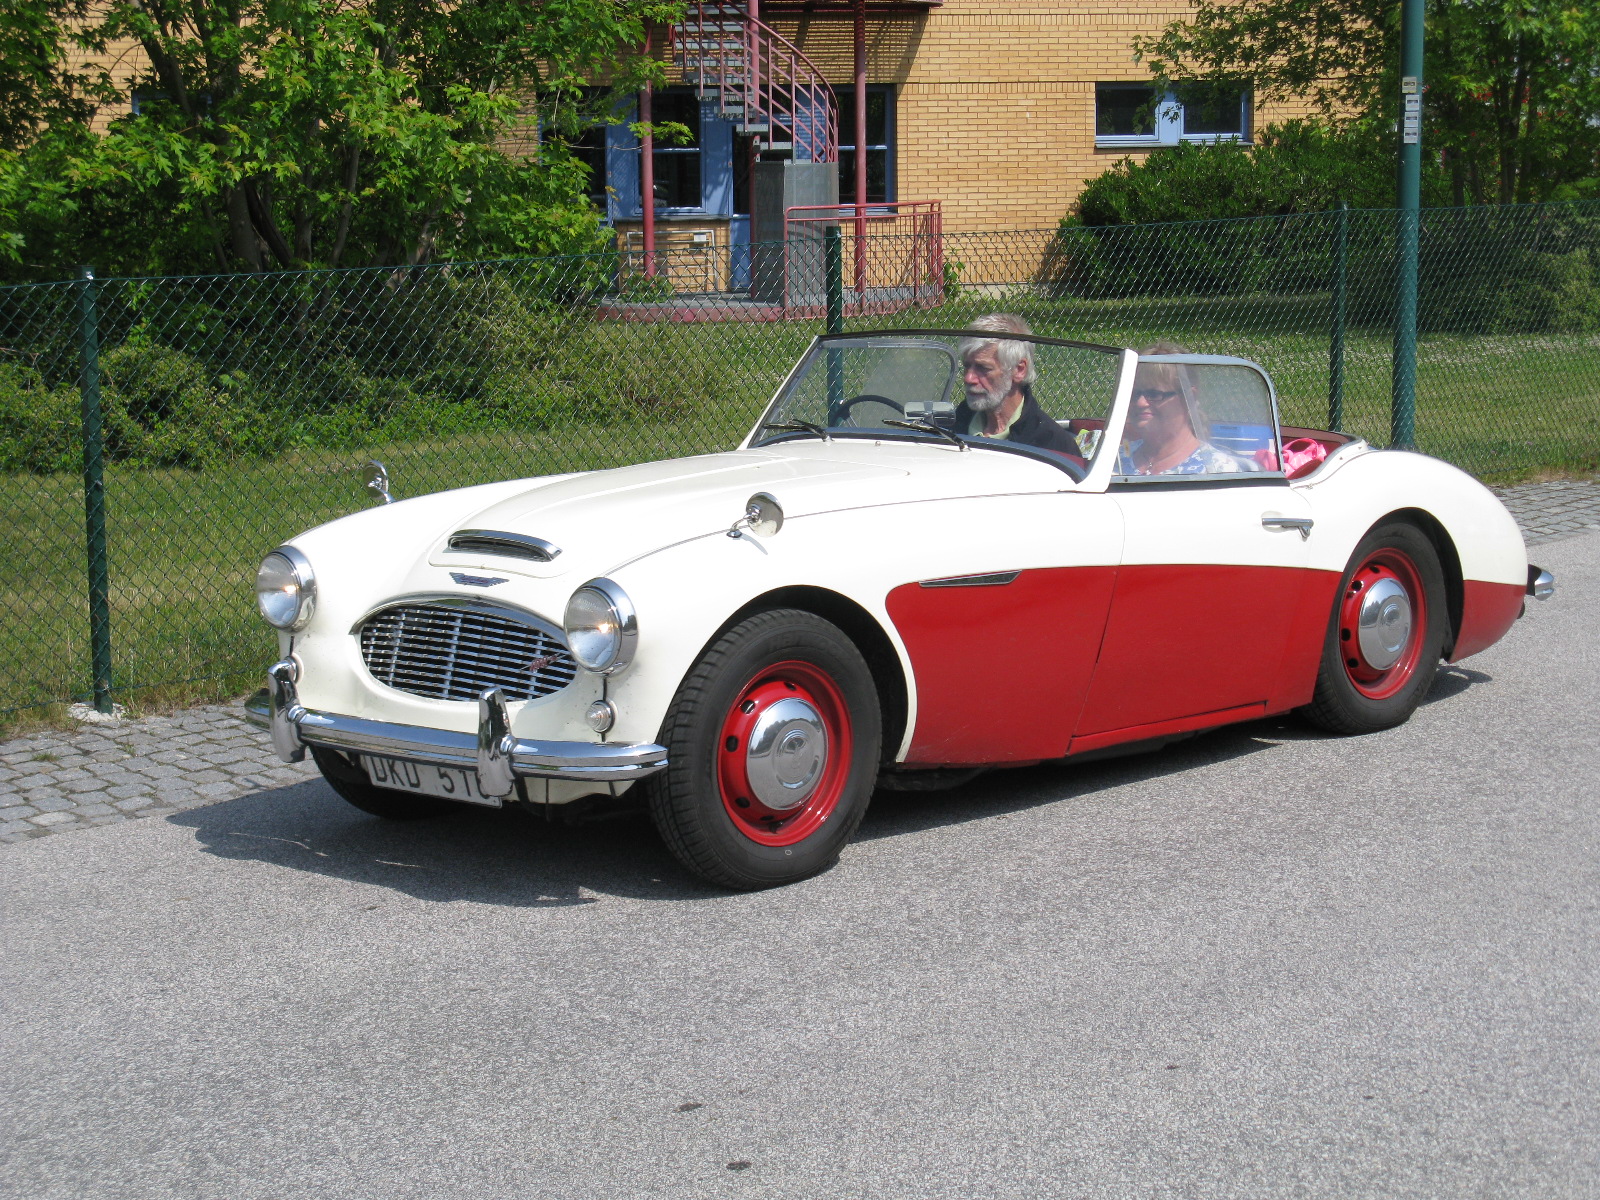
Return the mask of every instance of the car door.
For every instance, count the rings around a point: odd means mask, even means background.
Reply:
[[[1313,524],[1308,503],[1277,469],[1278,433],[1269,382],[1253,363],[1207,356],[1171,356],[1159,369],[1184,372],[1177,390],[1198,394],[1185,402],[1201,443],[1216,452],[1207,470],[1141,475],[1129,449],[1143,395],[1137,381],[1119,465],[1107,493],[1123,514],[1124,544],[1102,646],[1072,744],[1074,752],[1263,715],[1279,687],[1292,635],[1305,627],[1304,609],[1323,593],[1310,585],[1307,542]],[[1206,464],[1207,454],[1199,451],[1187,465]]]
[[[885,605],[912,665],[916,698],[903,762],[917,767],[1030,762],[1065,756],[1093,675],[1116,579],[1122,539],[1122,516],[1109,496],[1064,492],[965,501],[940,530],[946,540],[943,564],[891,589]],[[974,566],[953,572],[949,565],[960,557]]]

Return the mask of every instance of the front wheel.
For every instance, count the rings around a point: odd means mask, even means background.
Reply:
[[[1434,543],[1414,525],[1398,522],[1376,527],[1359,544],[1343,577],[1325,638],[1324,650],[1313,700],[1302,712],[1312,723],[1338,734],[1362,734],[1393,727],[1406,722],[1432,686],[1448,622],[1442,571]]]
[[[809,877],[832,865],[864,817],[877,771],[882,722],[872,673],[854,644],[835,626],[804,610],[774,610],[749,617],[718,638],[686,677],[667,714],[662,740],[669,750],[669,765],[646,782],[650,813],[668,848],[689,870],[712,883],[745,890],[777,886]]]

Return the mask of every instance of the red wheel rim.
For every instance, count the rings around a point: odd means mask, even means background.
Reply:
[[[763,846],[793,847],[823,827],[836,811],[848,778],[853,748],[851,721],[843,693],[828,673],[809,663],[788,660],[764,669],[742,687],[722,721],[717,747],[717,780],[722,804],[738,832]],[[790,767],[773,771],[769,765],[788,747]],[[762,754],[777,738],[775,754]]]
[[[1400,550],[1388,547],[1372,551],[1352,573],[1341,599],[1339,619],[1339,650],[1346,675],[1354,689],[1369,699],[1384,700],[1400,692],[1414,676],[1420,661],[1428,622],[1427,597],[1419,570],[1410,556]]]

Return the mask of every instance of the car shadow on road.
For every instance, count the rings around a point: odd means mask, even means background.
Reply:
[[[656,900],[704,899],[728,894],[691,878],[670,856],[642,813],[573,827],[545,821],[538,812],[469,808],[434,819],[401,822],[378,819],[351,807],[317,779],[170,815],[167,822],[191,828],[204,851],[221,858],[254,861],[399,891],[418,899],[442,902],[463,901],[514,907],[557,907],[594,903],[597,894]]]
[[[598,896],[674,901],[716,898],[731,894],[697,881],[672,859],[642,811],[576,827],[545,820],[538,810],[462,808],[446,817],[412,822],[381,821],[349,806],[318,779],[171,815],[168,822],[192,828],[204,851],[222,858],[256,861],[396,890],[423,900],[474,902],[515,907],[554,907],[593,903]],[[1211,731],[1160,749],[1121,757],[989,772],[959,787],[939,792],[878,792],[857,836],[864,841],[888,838],[1074,800],[1105,789],[1156,779],[1270,750],[1279,743],[1331,737],[1287,715]],[[1425,703],[1436,703],[1492,678],[1481,672],[1454,665],[1441,671]]]
[[[1493,677],[1487,673],[1455,664],[1440,667],[1430,691],[1422,700],[1422,705],[1431,705],[1458,695],[1475,686],[1493,681]]]
[[[878,791],[857,836],[861,841],[892,837],[932,828],[980,820],[1074,800],[1110,788],[1149,781],[1268,750],[1284,739],[1284,727],[1292,718],[1276,718],[1214,730],[1155,750],[1145,750],[1118,757],[990,771],[958,787],[936,792]]]

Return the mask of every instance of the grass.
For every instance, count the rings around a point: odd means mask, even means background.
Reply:
[[[503,427],[449,438],[396,441],[346,450],[304,450],[201,472],[112,466],[106,477],[116,698],[136,713],[235,696],[254,686],[274,652],[274,641],[253,610],[252,573],[263,552],[301,530],[367,506],[360,471],[370,457],[387,463],[399,497],[505,478],[608,467],[732,447],[818,328],[817,323],[730,324],[617,324],[608,327],[620,362],[632,364],[628,404],[603,424],[551,415],[547,408],[520,425],[513,407]],[[1418,350],[1418,443],[1491,482],[1592,472],[1600,461],[1600,335],[1425,336]],[[1040,300],[1026,289],[998,295],[991,289],[980,295],[958,295],[939,309],[850,322],[853,328],[905,326],[960,327],[978,313],[998,308],[1022,312],[1040,333],[1137,347],[1159,338],[1177,339],[1193,351],[1242,355],[1260,361],[1276,379],[1284,423],[1320,426],[1327,420],[1327,297],[1251,297],[1099,302]],[[8,618],[0,630],[0,733],[62,723],[65,700],[83,698],[89,681],[82,482],[73,474],[7,476],[9,554],[0,563],[0,599]],[[1391,349],[1388,332],[1356,329],[1347,338],[1345,427],[1380,444],[1388,441]]]

